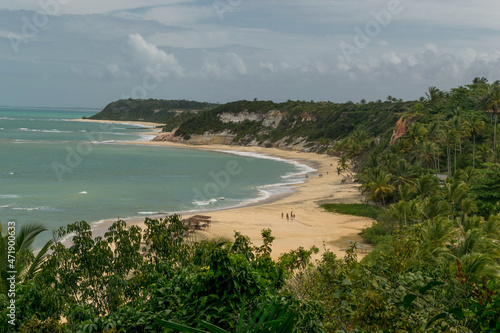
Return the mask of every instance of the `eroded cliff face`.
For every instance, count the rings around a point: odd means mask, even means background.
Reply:
[[[253,113],[247,111],[241,112],[237,114],[229,113],[223,113],[219,115],[219,119],[224,123],[230,123],[228,122],[237,123],[241,123],[246,120],[251,121],[262,121],[263,126],[268,127],[277,128],[284,116],[282,112],[278,110],[272,110],[264,114]]]
[[[410,126],[411,120],[411,119],[405,116],[402,116],[397,122],[391,138],[390,145],[394,144],[396,141],[398,139],[405,135],[408,131],[408,127]]]
[[[305,137],[292,137],[286,136],[276,141],[264,140],[259,141],[254,135],[239,136],[231,131],[227,130],[220,132],[206,132],[203,134],[191,134],[187,140],[180,136],[174,136],[175,130],[171,133],[164,133],[153,140],[158,141],[168,141],[194,145],[205,145],[216,144],[246,146],[254,146],[280,148],[280,149],[310,152],[318,150],[320,146],[315,144],[309,143]],[[250,112],[247,110],[237,113],[225,112],[218,115],[219,120],[226,124],[235,124],[237,129],[238,125],[246,121],[257,122],[261,122],[262,126],[258,136],[264,135],[277,128],[286,116],[286,112],[278,110],[271,110],[265,113]],[[302,121],[311,121],[316,120],[312,117],[301,116]]]

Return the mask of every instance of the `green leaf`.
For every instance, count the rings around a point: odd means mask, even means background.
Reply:
[[[427,285],[421,288],[420,287],[419,293],[422,295],[429,290],[434,287],[439,285],[443,285],[446,283],[439,281],[430,281]]]
[[[186,326],[178,324],[172,322],[159,319],[157,319],[158,326],[159,325],[163,327],[172,329],[176,330],[180,332],[184,332],[203,333],[209,333],[209,332],[204,331]]]
[[[352,285],[352,283],[349,278],[345,278],[342,282],[341,284],[344,285]]]
[[[245,301],[245,293],[243,296],[241,309],[240,312],[238,325],[237,332],[240,333],[242,332],[242,328],[244,319],[244,315]]]
[[[495,311],[487,310],[489,311],[485,311],[481,316],[481,318],[485,318],[484,317],[497,313]]]
[[[214,333],[229,333],[229,332],[218,327],[205,321],[200,321],[200,324],[211,332]]]
[[[427,329],[436,321],[440,319],[443,319],[447,317],[447,315],[446,311],[435,316],[427,323],[426,328]]]
[[[463,319],[464,318],[464,314],[462,309],[460,308],[454,308],[448,311],[449,313],[454,315],[455,317],[459,319]]]
[[[408,294],[404,297],[403,301],[403,305],[406,310],[417,297],[416,295],[412,294]]]

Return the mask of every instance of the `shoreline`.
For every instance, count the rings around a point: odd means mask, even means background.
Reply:
[[[307,249],[314,245],[321,251],[312,258],[319,259],[326,247],[341,258],[345,255],[344,249],[348,247],[351,241],[362,242],[359,234],[363,228],[370,225],[373,220],[368,218],[330,213],[323,210],[319,205],[326,202],[347,203],[358,203],[364,201],[358,189],[359,185],[351,183],[341,183],[342,178],[336,174],[337,158],[319,154],[260,147],[232,146],[212,144],[206,145],[191,145],[182,143],[165,141],[135,141],[131,142],[117,142],[117,144],[174,147],[178,148],[220,151],[228,153],[249,153],[274,157],[306,165],[317,170],[309,174],[302,183],[286,185],[290,187],[291,192],[274,195],[259,201],[238,207],[209,210],[200,209],[195,212],[183,212],[182,218],[188,218],[197,214],[211,215],[212,222],[209,229],[195,232],[198,239],[220,237],[232,240],[236,231],[248,236],[254,245],[262,246],[261,229],[270,228],[275,239],[272,246],[273,251],[271,255],[275,260],[282,253],[294,250],[301,246]],[[136,225],[144,229],[146,216],[123,219],[130,225]],[[107,220],[94,225],[95,233],[104,233],[108,226]],[[95,122],[123,123],[146,126],[144,122],[97,121]],[[296,219],[287,221],[285,217],[292,212],[296,215]],[[365,254],[358,252],[358,257],[362,258]],[[149,126],[157,126],[161,124],[149,123]],[[158,134],[160,130],[148,134]],[[94,121],[86,118],[81,121]],[[158,215],[152,215],[151,218],[158,218]],[[280,218],[282,212],[285,218]]]
[[[118,120],[102,120],[88,119],[79,118],[75,119],[71,119],[71,121],[82,122],[87,122],[104,123],[125,124],[136,125],[140,125],[146,127],[150,127],[163,126],[166,124],[160,123],[149,122],[137,121],[130,121],[122,120],[124,121]]]

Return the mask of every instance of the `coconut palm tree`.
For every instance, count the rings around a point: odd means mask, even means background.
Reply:
[[[469,121],[471,133],[473,137],[473,168],[475,168],[475,161],[476,141],[476,134],[480,133],[484,128],[485,127],[485,123],[482,119],[477,116],[473,116]]]
[[[446,196],[451,205],[452,209],[451,214],[452,212],[452,220],[455,220],[455,209],[457,206],[461,207],[461,202],[466,198],[469,188],[466,183],[460,180],[456,179],[452,179],[445,184],[445,190]]]
[[[407,202],[411,200],[411,199],[415,193],[415,188],[407,184],[403,184],[398,186],[398,193],[402,203],[403,212],[404,224],[407,225]]]
[[[443,134],[443,138],[446,145],[447,159],[447,165],[448,177],[452,177],[451,156],[451,146],[455,144],[457,139],[457,135],[456,131],[452,128],[448,122],[446,123],[445,124],[445,129]]]
[[[391,183],[392,176],[382,170],[379,169],[366,176],[366,179],[363,183],[362,188],[362,192],[367,194],[367,199],[375,201],[379,205],[385,206],[386,198],[390,197],[394,193],[395,187]]]
[[[500,88],[498,87],[494,87],[496,88],[491,89],[486,98],[486,104],[487,112],[492,113],[492,114],[494,118],[494,132],[493,145],[494,161],[496,161],[496,140],[497,126],[497,122],[498,114],[500,110]]]
[[[435,166],[438,174],[439,172],[440,174],[440,159],[441,151],[440,146],[444,143],[443,138],[444,130],[443,132],[442,123],[439,121],[434,121],[428,125],[428,133],[430,141],[434,143],[435,153]]]
[[[470,135],[470,125],[461,115],[456,115],[448,121],[447,125],[449,129],[453,132],[455,137],[454,148],[454,173],[457,169],[457,143],[460,153],[462,150],[462,140]]]
[[[427,101],[431,102],[429,103],[434,103],[440,100],[445,97],[445,93],[441,91],[437,88],[433,86],[432,86],[428,88],[428,92],[425,93]]]
[[[16,276],[16,282],[21,282],[33,278],[40,269],[42,264],[49,249],[53,242],[50,239],[35,256],[32,246],[34,241],[39,234],[48,230],[40,224],[36,223],[32,224],[25,224],[13,234],[9,232],[14,229],[8,229],[3,233],[1,222],[0,224],[0,292],[6,293],[8,288],[7,282],[7,278],[11,276],[10,271],[14,271]],[[9,242],[14,242],[14,253],[9,253],[8,245],[13,244]],[[16,261],[8,261],[14,257]],[[14,236],[13,241],[11,236]]]
[[[431,197],[433,196],[438,192],[439,188],[439,182],[438,178],[432,175],[423,175],[415,181],[415,190],[418,196],[422,198],[423,199],[427,197]]]
[[[430,199],[432,198],[428,197],[423,200],[423,202],[416,208],[420,214],[422,220],[433,220],[439,217],[445,217],[449,214],[450,210],[449,204],[445,200],[441,200],[436,198]]]

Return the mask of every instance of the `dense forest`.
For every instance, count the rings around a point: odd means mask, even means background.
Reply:
[[[419,101],[406,102],[390,97],[384,102],[336,103],[288,102],[279,104],[257,101],[228,103],[197,114],[180,125],[178,134],[185,137],[204,132],[234,131],[242,144],[251,139],[270,141],[298,135],[324,152],[339,156],[338,172],[348,179],[359,182],[369,204],[349,209],[348,205],[325,205],[329,209],[355,214],[365,212],[376,219],[373,225],[362,232],[364,240],[374,245],[374,250],[358,261],[355,242],[340,259],[327,249],[319,261],[310,260],[317,248],[299,248],[272,260],[272,230],[262,230],[263,245],[255,246],[243,235],[236,233],[233,240],[221,239],[193,241],[185,237],[187,228],[177,215],[158,220],[145,219],[146,231],[117,220],[103,237],[92,238],[89,225],[82,221],[57,230],[54,242],[50,242],[35,256],[31,247],[33,240],[44,228],[38,225],[24,226],[16,238],[16,326],[9,325],[9,286],[6,252],[1,252],[0,327],[5,331],[34,332],[402,332],[500,332],[500,157],[497,133],[500,108],[500,82],[489,83],[485,78],[477,78],[470,84],[446,91],[431,87]],[[268,128],[258,121],[240,129],[230,122],[221,122],[220,114],[249,112],[266,114],[274,110],[282,112],[284,117],[276,128]],[[66,248],[57,240],[74,233],[74,245]],[[3,230],[0,240],[2,250],[7,248],[8,233]]]
[[[139,121],[163,123],[168,124],[166,129],[171,130],[177,127],[183,122],[196,115],[196,113],[210,109],[217,106],[219,104],[182,100],[158,100],[154,99],[140,100],[126,99],[128,100],[120,100],[110,103],[100,112],[88,118],[90,119],[103,120]]]

